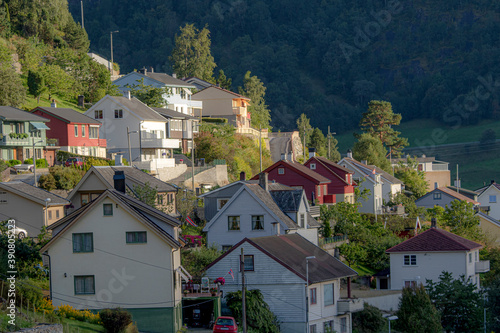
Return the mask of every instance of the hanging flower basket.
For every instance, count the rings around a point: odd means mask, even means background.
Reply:
[[[214,280],[215,285],[216,284],[220,284],[222,287],[225,283],[225,279],[222,277],[218,277],[218,278]]]

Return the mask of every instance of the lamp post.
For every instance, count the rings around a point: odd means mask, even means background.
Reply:
[[[129,165],[132,166],[132,158],[131,151],[130,138],[130,134],[133,133],[138,133],[138,131],[129,131],[129,127],[127,127],[127,136],[128,142],[129,158]],[[141,152],[140,153],[141,155]]]
[[[192,127],[192,131],[191,136],[192,134],[192,148],[191,152],[192,162],[192,188],[193,194],[197,194],[195,192],[195,149],[194,135],[194,131],[195,127],[199,127],[201,125],[195,123],[194,121],[191,121]]]
[[[308,266],[309,260],[316,259],[315,256],[309,256],[305,258],[306,260],[306,305],[306,333],[308,333],[309,329],[309,273]]]
[[[118,33],[119,31],[117,30],[115,31],[111,31],[110,33],[110,37],[111,53],[111,59],[110,70],[112,76],[113,74],[113,33]]]
[[[52,202],[50,198],[46,198],[45,201],[45,221],[44,226],[47,226],[48,224],[48,203]]]
[[[398,318],[398,317],[393,315],[393,316],[388,315],[384,315],[385,319],[386,317],[388,321],[388,332],[391,333],[391,321],[399,319]]]
[[[34,137],[33,140],[33,155],[34,173],[34,186],[37,187],[37,183],[36,168],[36,156],[35,145],[38,143],[42,143],[43,141],[44,140],[35,141]]]

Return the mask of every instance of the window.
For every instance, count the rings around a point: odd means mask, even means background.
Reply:
[[[475,260],[477,263],[478,259],[478,251],[476,251],[475,254]]]
[[[158,194],[157,197],[157,204],[159,205],[163,205],[164,203],[164,198],[163,194]]]
[[[75,137],[78,137],[78,125],[74,125]]]
[[[89,204],[89,194],[81,194],[81,205],[83,206],[87,204],[88,202]]]
[[[302,228],[306,227],[305,226],[305,213],[299,213],[299,226]]]
[[[117,109],[119,110],[114,110],[115,114],[115,118],[123,118],[123,110],[121,109]]]
[[[228,230],[240,230],[240,217],[238,216],[228,216]]]
[[[310,165],[310,169],[313,170],[317,169],[316,168],[316,164],[315,163],[311,163]]]
[[[106,216],[113,216],[113,204],[103,204],[103,215]]]
[[[264,223],[263,225],[264,220],[264,216],[260,215],[253,215],[252,218],[252,230],[264,230]]]
[[[404,255],[404,266],[416,266],[417,264],[416,255]]]
[[[314,325],[310,325],[309,328],[309,333],[317,333],[317,326],[315,323]]]
[[[52,218],[52,212],[50,209],[48,212],[48,219],[51,220]]]
[[[322,196],[321,195],[321,186],[318,186],[317,189],[318,189],[317,194],[318,197]]]
[[[94,114],[95,119],[103,119],[103,111],[101,110],[96,110],[95,109]]]
[[[60,215],[59,210],[54,211],[56,212],[56,218],[59,219]]]
[[[85,128],[87,127],[85,125],[81,125],[82,138],[83,137],[87,136],[86,135]]]
[[[98,137],[98,130],[99,128],[94,126],[90,126],[89,129],[89,138],[92,139],[97,139]]]
[[[332,283],[333,284],[328,284],[324,285],[324,306],[334,305],[334,284]]]
[[[82,295],[95,294],[95,278],[92,274],[88,276],[75,276],[74,279],[75,295]]]
[[[30,150],[28,149],[26,149],[25,152],[26,159],[29,159],[30,157]]]
[[[497,202],[496,195],[490,195],[489,198],[489,202],[491,203],[495,203]]]
[[[311,306],[313,304],[317,304],[317,289],[315,288],[311,288],[310,291],[310,302]]]
[[[226,198],[222,198],[224,199],[217,199],[217,210],[218,210],[222,209],[225,204],[230,200]]]
[[[346,317],[342,317],[341,319],[340,317],[340,333],[347,333],[347,319]]]
[[[278,168],[278,174],[283,175],[285,174],[285,169],[283,168]]]
[[[404,281],[404,287],[407,288],[412,288],[416,287],[416,281],[412,280],[408,280],[410,281]]]
[[[244,255],[244,264],[245,266],[244,270],[247,271],[254,271],[254,256],[252,255]],[[241,259],[241,254],[240,256],[240,261]],[[240,266],[240,270],[241,272],[241,268]]]
[[[472,263],[472,253],[469,253],[469,263]]]
[[[93,252],[93,234],[91,233],[75,233],[72,235],[73,247],[73,251],[74,253],[87,252]]]
[[[134,243],[147,243],[147,235],[146,231],[142,231],[138,232],[126,232],[126,242],[127,244]]]
[[[441,193],[434,193],[433,195],[433,199],[436,200],[441,200]]]
[[[325,333],[328,332],[332,332],[333,328],[333,322],[332,320],[330,321],[326,321],[323,323],[324,327],[324,331]]]
[[[232,248],[232,245],[223,245],[222,248],[222,252],[226,252]]]

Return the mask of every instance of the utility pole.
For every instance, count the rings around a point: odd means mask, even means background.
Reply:
[[[457,163],[456,170],[457,172],[456,177],[456,183],[457,193],[460,193],[460,189],[459,176],[459,166]]]
[[[241,259],[240,266],[241,264],[242,282],[242,319],[243,333],[247,333],[246,318],[246,292],[245,279],[245,275],[244,250],[242,246],[241,251]]]
[[[194,121],[191,120],[192,128],[192,134],[191,132],[192,140],[192,148],[191,152],[192,162],[192,190],[194,195],[196,195],[195,190],[195,170],[194,172],[195,164],[195,156],[194,137],[194,125],[195,127]]]
[[[259,126],[259,148],[260,164],[260,172],[262,172],[262,128],[260,123]]]
[[[303,141],[303,149],[304,163],[306,160],[306,127],[304,123]]]
[[[82,28],[84,31],[84,19],[83,4],[83,0],[81,0],[81,22]]]
[[[330,126],[328,126],[328,159],[331,159],[331,144],[330,146],[331,141],[330,128]]]
[[[117,33],[120,31],[116,30],[118,31],[111,31],[110,34],[110,38],[111,54],[111,59],[110,70],[112,76],[113,74],[113,42],[113,33]]]

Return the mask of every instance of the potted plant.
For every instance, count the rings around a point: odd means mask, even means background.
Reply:
[[[213,281],[215,282],[213,283],[221,285],[222,287],[225,283],[225,279],[223,277],[219,277]]]
[[[186,297],[190,292],[188,289],[185,289],[183,292]]]
[[[210,293],[211,291],[212,296],[215,296],[217,292],[217,288],[210,288]]]

